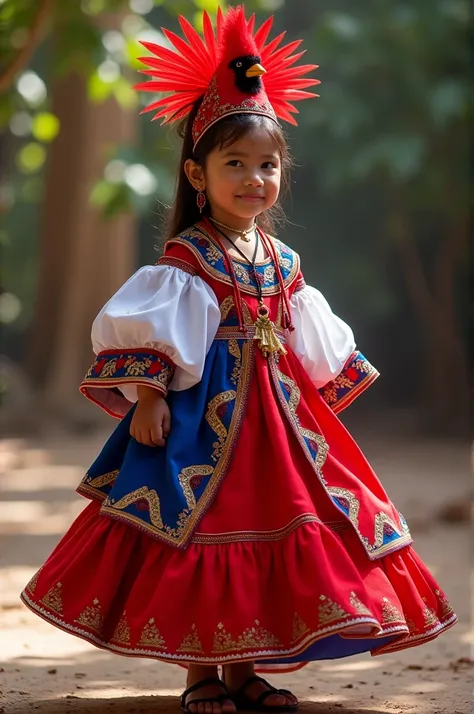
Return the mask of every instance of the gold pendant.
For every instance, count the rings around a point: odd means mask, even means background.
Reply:
[[[269,318],[269,310],[265,305],[261,304],[257,310],[257,319],[255,323],[256,332],[254,338],[260,343],[258,345],[265,357],[267,357],[271,354],[279,353],[284,355],[288,353],[276,333],[275,325]]]

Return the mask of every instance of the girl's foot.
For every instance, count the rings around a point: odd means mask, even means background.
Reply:
[[[271,692],[264,698],[262,710],[267,707],[276,712],[280,707],[284,711],[289,707],[293,708],[298,706],[298,700],[293,694],[285,692],[273,692],[271,685],[261,678],[255,676],[254,666],[254,662],[244,662],[230,665],[226,665],[223,669],[223,679],[231,694],[235,694],[240,689],[244,686],[244,691],[241,692],[249,702],[257,703],[258,699],[267,692]],[[255,677],[254,682],[249,680]],[[248,686],[245,687],[246,682],[248,682]]]
[[[230,697],[224,684],[219,681],[217,667],[212,667],[194,665],[190,665],[188,670],[187,685],[187,689],[194,688],[187,695],[183,697],[182,709],[190,714],[235,714],[236,708]],[[192,703],[196,700],[202,700],[196,703]]]

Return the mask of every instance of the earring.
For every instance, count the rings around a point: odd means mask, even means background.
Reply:
[[[198,190],[197,196],[196,198],[196,202],[199,209],[200,213],[202,213],[207,201],[205,193],[201,190]]]

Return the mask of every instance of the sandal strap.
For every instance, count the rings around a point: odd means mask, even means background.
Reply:
[[[235,692],[234,696],[245,696],[246,691],[248,687],[257,682],[260,682],[264,684],[268,687],[268,692],[264,692],[263,694],[270,694],[279,691],[263,678],[256,675],[253,675],[247,679],[241,687]]]
[[[192,703],[201,702],[217,702],[230,697],[227,687],[223,681],[217,677],[211,677],[197,682],[186,689],[181,696],[181,702],[183,707],[185,707],[185,702],[188,695],[197,690],[213,684],[218,685],[226,691],[217,698],[207,698],[193,701]]]

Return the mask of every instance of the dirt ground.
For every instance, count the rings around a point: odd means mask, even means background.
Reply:
[[[86,502],[74,493],[75,486],[103,443],[104,433],[74,439],[57,435],[40,443],[12,440],[0,442],[0,693],[0,712],[19,714],[37,711],[53,714],[118,714],[179,712],[178,696],[183,687],[183,669],[149,660],[125,658],[104,652],[54,628],[30,613],[20,602],[17,595],[38,568]],[[355,433],[395,503],[409,520],[417,549],[448,594],[461,622],[437,641],[404,652],[373,658],[366,654],[348,659],[315,663],[294,674],[270,678],[280,686],[291,687],[300,698],[303,714],[396,714],[467,714],[472,711],[473,668],[470,626],[469,583],[471,534],[468,521],[470,494],[470,461],[467,447],[452,443],[396,440]]]

